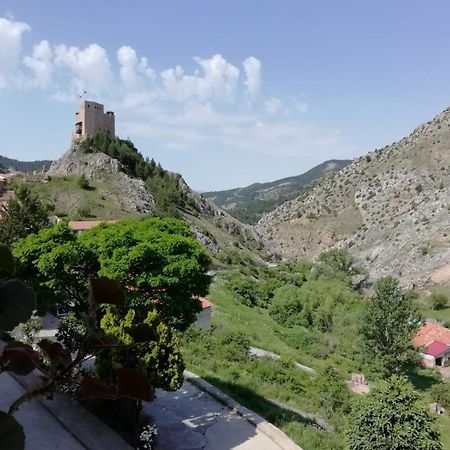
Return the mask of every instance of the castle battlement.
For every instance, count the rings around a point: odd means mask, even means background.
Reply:
[[[111,133],[114,137],[115,133],[115,117],[113,112],[111,111],[104,112],[104,105],[91,101],[82,101],[79,110],[76,114],[75,129],[73,135],[73,139],[78,140],[90,136],[94,136],[99,131],[105,131]]]

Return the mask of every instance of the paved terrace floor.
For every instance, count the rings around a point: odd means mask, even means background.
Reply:
[[[282,449],[277,444],[242,417],[190,383],[185,381],[181,389],[175,392],[158,391],[156,400],[144,406],[144,411],[151,416],[160,431],[158,450],[229,450],[233,449],[244,450],[278,450]]]

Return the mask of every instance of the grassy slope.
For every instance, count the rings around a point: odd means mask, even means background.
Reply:
[[[82,189],[78,183],[79,177],[73,176],[64,176],[62,177],[52,176],[49,182],[45,183],[30,183],[29,186],[40,195],[42,199],[47,199],[55,205],[55,214],[62,217],[66,217],[70,219],[111,219],[132,218],[133,215],[122,208],[120,204],[120,193],[115,190],[113,180],[105,183],[90,181],[90,185],[89,189]]]
[[[206,350],[185,344],[183,351],[188,368],[197,373],[226,392],[240,402],[259,413],[280,428],[306,450],[343,448],[343,435],[339,433],[328,433],[317,430],[300,418],[272,405],[264,398],[272,398],[309,412],[324,416],[317,406],[317,393],[314,388],[315,376],[300,372],[295,374],[296,382],[300,387],[298,392],[290,385],[271,381],[272,371],[281,371],[280,362],[264,360],[238,362],[221,357],[211,358]],[[290,347],[279,338],[275,331],[281,327],[268,315],[266,310],[258,308],[250,308],[235,301],[233,295],[226,290],[220,282],[215,282],[212,287],[210,297],[214,301],[213,324],[219,330],[237,331],[248,336],[252,345],[280,354],[285,360],[293,360],[317,369],[330,365],[339,365],[348,375],[352,370],[349,361],[328,360],[312,357]],[[429,395],[431,386],[439,380],[439,376],[434,370],[418,368],[408,375],[416,389],[421,392],[426,403],[431,403]],[[439,417],[443,450],[450,450],[450,417]],[[442,311],[450,318],[450,309]],[[435,312],[435,316],[443,312]]]

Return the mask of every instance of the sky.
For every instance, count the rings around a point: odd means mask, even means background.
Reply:
[[[132,140],[144,156],[153,158],[169,170],[179,172],[194,189],[201,191],[227,189],[299,174],[328,159],[352,158],[398,140],[447,107],[450,102],[450,3],[446,0],[379,0],[372,2],[357,0],[292,0],[224,1],[78,0],[72,3],[53,0],[0,0],[0,155],[26,160],[59,158],[69,147],[80,93],[87,91],[86,98],[99,102],[115,112],[117,136]]]

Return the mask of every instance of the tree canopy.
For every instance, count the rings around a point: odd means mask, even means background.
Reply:
[[[10,245],[16,241],[40,230],[50,225],[49,218],[49,214],[52,208],[40,199],[37,194],[33,193],[27,186],[22,184],[15,190],[15,198],[10,199],[4,208],[5,210],[3,216],[0,221],[0,242]]]
[[[192,297],[206,295],[210,280],[207,272],[210,261],[209,257],[192,235],[190,229],[181,221],[173,219],[152,218],[138,221],[125,221],[112,224],[103,224],[79,235],[72,232],[66,224],[60,224],[52,228],[30,236],[16,243],[14,251],[19,263],[19,269],[21,276],[34,286],[38,293],[39,303],[46,303],[45,299],[58,300],[62,306],[72,305],[81,309],[86,308],[85,299],[87,295],[90,275],[100,275],[116,280],[126,289],[129,306],[135,308],[138,312],[142,310],[142,321],[148,315],[148,306],[156,307],[163,321],[182,330],[193,322],[197,313],[201,307]]]
[[[392,374],[400,371],[413,360],[415,354],[412,344],[412,338],[419,325],[420,319],[420,313],[414,302],[413,296],[402,291],[397,279],[390,277],[379,279],[375,287],[375,294],[368,301],[361,330],[368,355],[384,373]]]
[[[429,410],[428,406],[420,402],[419,395],[405,378],[394,376],[387,382],[383,382],[377,386],[366,396],[360,398],[355,401],[350,415],[346,435],[349,450],[439,450],[443,448],[439,440],[440,435],[435,418]]]

